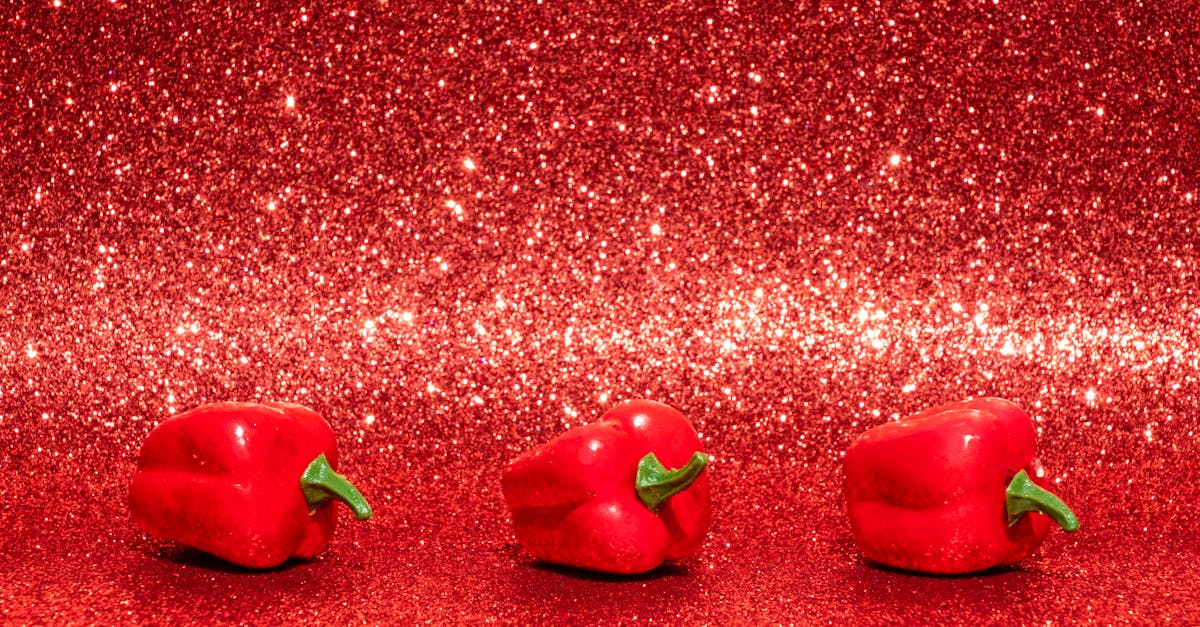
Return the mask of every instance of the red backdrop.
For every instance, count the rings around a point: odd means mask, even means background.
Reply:
[[[1199,320],[1198,32],[1189,4],[976,3],[960,8],[861,4],[549,3],[508,8],[477,3],[334,2],[249,9],[244,3],[135,3],[61,0],[5,9],[0,24],[0,502],[0,618],[5,622],[432,622],[893,623],[1198,620],[1197,324]],[[1058,494],[1080,514],[1081,532],[1053,532],[1040,553],[1018,567],[965,577],[925,577],[866,564],[853,547],[840,496],[840,454],[864,428],[942,402],[978,395],[1006,396],[1036,417],[1041,455]],[[170,413],[217,400],[289,400],[316,408],[338,431],[344,471],[374,504],[373,521],[342,524],[330,550],[315,561],[252,574],[146,536],[132,524],[124,500],[141,440]],[[692,418],[713,457],[714,525],[698,554],[639,578],[614,578],[538,565],[516,545],[499,491],[498,470],[515,455],[636,396],[668,402]]]

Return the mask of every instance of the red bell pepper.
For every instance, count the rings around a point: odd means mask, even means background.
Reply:
[[[346,502],[359,520],[371,517],[371,509],[360,492],[334,469],[339,459],[333,431],[319,414],[303,406],[285,403],[221,403],[202,406],[165,420],[151,431],[142,446],[128,498],[134,519],[147,533],[204,551],[234,564],[255,568],[271,568],[292,557],[311,558],[327,547],[334,530],[333,498]]]
[[[650,571],[666,561],[681,558],[695,551],[704,539],[712,516],[709,480],[704,472],[710,456],[700,451],[701,443],[688,419],[667,405],[644,399],[617,405],[595,423],[571,429],[541,447],[521,455],[507,466],[502,475],[502,492],[512,515],[518,540],[533,557],[546,562],[611,573],[632,574]]]
[[[998,398],[979,398],[928,409],[908,418],[869,429],[854,442],[844,456],[844,490],[851,528],[859,549],[871,560],[899,568],[938,574],[962,574],[1020,561],[1041,546],[1053,518],[1066,532],[1078,529],[1078,519],[1060,499],[1036,484],[1043,482],[1041,465],[1035,460],[1036,438],[1032,419],[1015,404]]]

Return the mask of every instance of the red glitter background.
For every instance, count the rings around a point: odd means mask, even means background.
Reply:
[[[1200,50],[1194,4],[972,2],[953,8],[912,3],[539,3],[276,3],[139,3],[59,0],[0,10],[0,439],[0,620],[10,623],[323,622],[999,623],[1200,621],[1197,441],[1200,195]],[[840,454],[862,429],[931,405],[984,393],[1014,399],[1037,419],[1042,457],[1058,492],[1082,518],[1078,534],[1052,533],[1039,555],[1017,567],[965,577],[927,577],[875,567],[856,554],[841,504]],[[146,536],[131,523],[124,499],[141,439],[170,413],[217,400],[288,400],[317,408],[339,432],[343,469],[372,501],[377,517],[354,524],[346,514],[331,549],[314,562],[249,573]],[[516,546],[499,492],[498,469],[515,455],[634,396],[666,401],[691,416],[713,456],[714,526],[697,555],[635,579],[593,575],[535,564]]]

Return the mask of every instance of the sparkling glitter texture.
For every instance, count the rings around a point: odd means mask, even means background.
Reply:
[[[1,616],[5,622],[359,622],[442,621],[736,623],[1042,622],[1069,619],[1194,622],[1200,618],[1196,556],[1198,349],[1200,38],[1189,2],[1146,5],[987,2],[958,7],[803,2],[791,10],[740,3],[482,5],[374,2],[248,8],[245,4],[54,1],[7,9],[0,24],[0,434]],[[934,404],[982,393],[1011,398],[1036,416],[1048,476],[1084,523],[1077,535],[1053,534],[1038,557],[1014,569],[966,578],[926,578],[873,567],[856,554],[841,507],[840,453],[862,429]],[[315,562],[252,575],[147,537],[132,526],[123,499],[141,438],[171,412],[225,399],[297,401],[320,410],[339,431],[344,470],[372,500],[378,516],[368,524],[343,524],[330,551]],[[496,477],[508,458],[633,396],[667,401],[692,417],[712,453],[716,516],[710,540],[697,556],[634,580],[594,576],[533,564],[514,542]]]

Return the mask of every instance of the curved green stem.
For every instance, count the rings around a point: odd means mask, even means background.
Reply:
[[[1026,512],[1037,511],[1054,519],[1065,531],[1072,532],[1080,529],[1078,519],[1068,506],[1055,495],[1035,484],[1024,470],[1020,470],[1013,478],[1006,490],[1006,503],[1009,526],[1015,525]]]
[[[706,453],[696,452],[685,466],[674,470],[668,470],[653,453],[649,453],[639,461],[635,485],[637,493],[642,502],[652,511],[657,512],[666,504],[667,499],[687,489],[702,473],[711,459]]]
[[[331,498],[335,498],[347,504],[354,513],[357,520],[363,520],[371,517],[372,510],[365,498],[352,483],[332,469],[325,455],[321,454],[309,464],[300,477],[302,491],[311,509]]]

